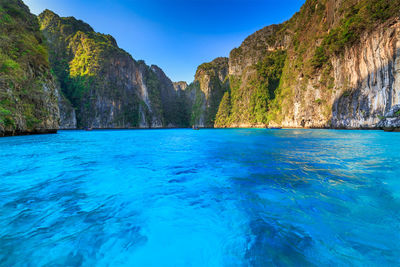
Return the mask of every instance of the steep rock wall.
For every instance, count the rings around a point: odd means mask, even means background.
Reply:
[[[156,86],[159,88],[163,119],[163,122],[166,127],[189,127],[189,116],[185,98],[184,91],[187,87],[187,84],[183,82],[173,83],[167,76],[162,69],[155,65],[150,67],[155,74],[158,82]]]
[[[229,71],[228,58],[218,58],[209,63],[205,63],[199,66],[196,72],[195,81],[185,89],[185,93],[188,100],[191,117],[190,119],[191,125],[195,125],[199,127],[214,127],[216,116],[219,106],[224,94],[228,89],[230,83],[226,80]]]
[[[58,89],[51,73],[48,58],[48,52],[45,46],[43,37],[40,32],[37,19],[20,0],[0,0],[0,113],[0,136],[56,132],[59,125],[59,111],[57,103],[58,97]]]
[[[341,93],[335,95],[332,113],[332,126],[341,128],[375,127],[382,117],[395,105],[400,104],[400,21],[397,19],[386,23],[370,34],[363,36],[360,44],[347,49],[343,58],[335,58],[333,61],[335,82],[337,91]]]
[[[286,114],[280,125],[285,127],[340,128],[375,128],[389,110],[395,105],[400,103],[399,92],[399,56],[400,52],[399,39],[400,27],[399,20],[395,18],[381,25],[375,30],[362,36],[358,44],[345,48],[343,55],[332,57],[332,88],[327,89],[321,85],[322,74],[316,75],[301,87],[293,87],[293,107],[285,110]],[[303,79],[300,75],[297,79],[299,85]]]
[[[188,85],[186,82],[182,81],[178,82],[173,82],[173,84],[175,91],[180,92],[185,91],[187,89]]]
[[[64,95],[60,93],[58,101],[58,104],[60,112],[60,123],[59,128],[63,130],[70,129],[76,129],[77,127],[76,113],[75,110],[68,99],[66,99]]]
[[[119,48],[115,40],[112,36],[97,33],[87,24],[72,17],[63,18],[46,9],[39,17],[43,34],[47,37],[50,50],[50,61],[53,69],[61,85],[62,92],[71,103],[76,112],[77,127],[108,128],[156,128],[174,125],[176,122],[171,120],[170,107],[162,98],[166,91],[175,92],[172,82],[164,75],[159,75],[161,69],[147,66],[143,61],[136,61],[126,52]],[[67,115],[63,118],[73,117],[73,114]],[[62,107],[63,111],[71,110]],[[167,113],[169,117],[165,118]]]
[[[229,88],[220,102],[214,126],[219,127],[290,127],[299,128],[303,127],[318,128],[377,128],[386,115],[399,101],[399,23],[400,1],[372,0],[307,0],[300,10],[288,21],[280,25],[268,26],[248,37],[241,46],[231,51],[229,59]]]

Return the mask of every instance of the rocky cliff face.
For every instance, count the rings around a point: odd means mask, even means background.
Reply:
[[[50,51],[50,61],[53,69],[61,85],[62,95],[72,104],[72,109],[65,105],[65,101],[60,101],[61,113],[61,128],[68,128],[73,127],[75,121],[74,116],[74,108],[76,112],[76,127],[108,128],[131,128],[135,127],[148,128],[156,128],[166,126],[181,126],[180,122],[176,115],[178,112],[176,92],[172,83],[157,66],[148,67],[143,61],[136,61],[127,53],[118,47],[115,39],[111,36],[97,33],[87,24],[72,17],[63,18],[46,9],[39,17],[42,32],[47,38]]]
[[[198,67],[195,77],[195,81],[184,90],[190,107],[191,120],[191,125],[195,125],[199,127],[214,127],[215,120],[219,105],[223,97],[229,86],[227,79],[228,71],[228,58],[218,58],[209,63],[205,63]]]
[[[332,126],[345,128],[374,127],[380,122],[383,116],[390,111],[393,106],[400,104],[400,20],[396,18],[385,23],[371,33],[362,36],[361,41],[358,45],[353,46],[346,49],[343,57],[336,57],[332,59],[333,64],[336,94],[334,94],[332,114]]]
[[[188,85],[183,82],[173,83],[158,66],[146,66],[143,61],[137,61],[119,47],[112,36],[97,33],[87,24],[72,17],[62,18],[47,9],[39,17],[41,33],[37,20],[20,0],[0,0],[0,136],[7,135],[55,131],[60,121],[62,129],[82,128],[185,127],[191,125],[203,127],[261,127],[270,126],[323,128],[379,128],[392,129],[400,126],[400,114],[397,109],[400,102],[400,0],[307,0],[299,12],[285,23],[266,27],[248,37],[239,48],[232,50],[229,58],[219,58],[198,67],[193,84]]]
[[[269,26],[248,37],[239,48],[232,50],[229,60],[229,88],[220,102],[214,125],[218,127],[258,127],[273,126],[297,127],[370,128],[379,127],[379,123],[394,106],[400,103],[399,88],[399,29],[400,1],[372,0],[349,0],[345,1],[325,0],[307,0],[299,12],[294,15],[292,19],[280,25]]]
[[[178,82],[173,82],[173,84],[175,91],[180,92],[185,91],[187,89],[188,85],[186,82],[182,81]]]
[[[56,132],[59,126],[58,91],[56,84],[51,74],[48,58],[48,53],[44,43],[44,39],[40,32],[37,19],[20,0],[0,0],[0,136],[40,133]]]
[[[78,128],[77,127],[76,113],[74,108],[68,99],[62,94],[59,95],[58,104],[60,112],[60,130],[74,129]]]
[[[400,105],[396,104],[398,105],[394,105],[389,111],[385,113],[385,117],[377,124],[377,126],[387,131],[400,131]]]
[[[285,107],[282,117],[281,125],[288,127],[322,127],[345,128],[375,128],[392,106],[400,103],[398,86],[399,80],[399,32],[400,28],[398,17],[381,24],[372,31],[362,33],[358,42],[350,46],[344,47],[342,53],[331,56],[328,63],[328,67],[316,73],[305,82],[306,77],[297,76],[298,84],[304,83],[302,87],[292,87],[292,94],[294,95],[293,108]]]
[[[365,1],[319,1],[320,7],[315,9],[313,17],[315,21],[327,22],[326,26],[320,23],[317,27],[318,36],[312,49],[305,50],[302,65],[298,63],[301,54],[292,43],[287,52],[293,57],[292,63],[287,63],[288,68],[284,73],[284,78],[293,77],[292,82],[284,80],[278,100],[284,103],[281,107],[281,111],[274,110],[276,122],[287,127],[322,127],[345,128],[378,128],[378,123],[393,106],[399,103],[397,84],[399,80],[398,69],[399,31],[399,19],[400,1],[363,0]],[[311,43],[312,34],[306,37],[306,43]],[[285,100],[285,95],[291,95],[291,100]],[[310,13],[310,6],[305,6],[302,11],[308,8]]]
[[[185,95],[184,92],[188,84],[182,82],[178,83],[173,83],[166,75],[158,66],[154,65],[150,67],[155,74],[158,82],[157,87],[160,92],[161,103],[164,126],[169,127],[188,127],[188,121],[189,121]]]
[[[263,59],[266,53],[271,51],[275,51],[279,49],[287,49],[288,45],[290,44],[291,36],[290,34],[285,34],[284,28],[284,24],[280,25],[271,25],[264,28],[256,32],[245,39],[239,48],[236,48],[231,51],[229,61],[229,75],[238,76],[243,75],[246,70],[253,67],[255,65],[262,59]]]

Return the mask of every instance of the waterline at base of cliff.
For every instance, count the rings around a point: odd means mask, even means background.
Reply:
[[[37,130],[29,131],[7,131],[1,132],[0,137],[5,137],[18,136],[33,135],[52,134],[57,134],[58,130],[56,129],[35,129]]]

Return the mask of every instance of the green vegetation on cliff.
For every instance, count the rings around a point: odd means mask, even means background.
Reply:
[[[156,66],[149,67],[142,61],[136,61],[127,53],[119,48],[113,36],[97,33],[87,24],[72,17],[63,18],[46,9],[39,17],[40,28],[36,18],[20,0],[0,0],[0,133],[31,132],[46,129],[57,128],[58,109],[56,103],[58,95],[53,75],[57,78],[64,102],[71,107],[61,109],[77,112],[78,127],[139,127],[184,126],[191,124],[208,127],[259,126],[271,124],[284,124],[294,126],[313,126],[318,119],[318,128],[331,125],[334,101],[339,96],[349,103],[354,94],[354,85],[350,86],[350,75],[343,74],[341,68],[349,52],[364,44],[360,42],[376,31],[395,25],[392,21],[397,21],[400,13],[400,0],[307,0],[299,12],[286,22],[261,29],[244,40],[241,46],[231,51],[230,58],[219,58],[199,66],[195,76],[195,81],[184,90],[176,89],[167,76]],[[366,108],[362,114],[352,115],[365,118]]]
[[[194,81],[193,83],[188,86],[185,93],[187,94],[189,99],[191,100],[190,103],[190,125],[198,125],[202,124],[202,120],[204,115],[205,110],[204,106],[206,101],[204,93],[201,90],[199,81]]]
[[[149,73],[152,78],[152,82],[153,86],[148,86],[150,91],[150,99],[152,103],[156,103],[159,110],[160,114],[162,114],[162,120],[163,126],[168,127],[189,127],[190,119],[189,108],[184,90],[188,86],[184,82],[174,84],[158,66],[153,65],[148,69],[152,71]],[[146,84],[150,84],[147,81]],[[154,104],[153,107],[154,110]]]
[[[253,123],[260,124],[264,124],[268,123],[267,114],[269,110],[269,103],[275,98],[275,94],[276,90],[280,84],[283,69],[286,59],[286,51],[282,50],[276,50],[278,51],[271,52],[266,55],[263,60],[256,64],[257,75],[251,83],[254,88],[256,88],[256,92],[252,96],[251,105],[253,108]]]
[[[280,83],[282,72],[286,58],[286,50],[277,50],[265,54],[264,58],[251,68],[246,70],[249,74],[245,84],[239,79],[234,76],[230,76],[230,90],[226,92],[220,103],[215,126],[222,127],[229,125],[262,125],[268,123],[268,118],[269,104],[275,97],[275,92]]]
[[[225,127],[232,124],[231,117],[231,112],[232,108],[231,103],[231,99],[229,91],[226,91],[221,101],[218,112],[216,116],[215,126],[218,127]]]
[[[113,36],[97,33],[87,24],[72,17],[63,18],[46,9],[39,17],[42,32],[47,37],[50,53],[50,62],[54,72],[60,83],[63,94],[72,104],[77,111],[77,127],[113,128],[138,127],[154,127],[188,125],[186,116],[181,114],[178,106],[183,100],[174,89],[174,85],[159,67],[146,65],[142,60],[136,61],[126,52],[119,48]]]
[[[200,65],[196,71],[195,80],[185,91],[190,100],[191,106],[191,117],[190,121],[192,125],[197,125],[207,127],[213,127],[215,123],[216,117],[220,104],[225,92],[229,89],[229,83],[227,79],[228,69],[228,58],[216,58],[214,61]]]
[[[350,46],[358,42],[362,34],[370,31],[376,28],[377,24],[381,23],[394,16],[398,15],[400,11],[400,1],[396,0],[371,0],[367,1],[360,1],[357,3],[352,3],[355,1],[348,1],[344,3],[340,10],[341,16],[342,18],[338,24],[338,25],[330,29],[328,33],[324,35],[321,45],[316,48],[315,53],[312,59],[312,65],[317,68],[319,68],[328,63],[330,55],[343,53],[345,47]]]
[[[0,135],[7,134],[52,130],[58,128],[58,121],[57,94],[49,66],[48,54],[43,37],[39,30],[39,25],[36,17],[30,13],[28,8],[20,0],[0,0]]]
[[[349,86],[348,78],[342,78],[338,81],[334,79],[339,67],[335,62],[342,64],[344,52],[349,49],[362,45],[361,40],[384,25],[397,18],[400,13],[400,0],[307,0],[299,12],[294,15],[290,20],[280,25],[271,25],[258,31],[244,40],[241,46],[231,51],[229,61],[229,78],[230,88],[224,95],[220,103],[215,126],[220,127],[275,125],[287,125],[298,127],[309,125],[309,127],[327,127],[331,125],[333,101],[338,90],[343,93],[343,97],[351,97]]]
[[[114,65],[120,62],[127,65],[135,63],[130,55],[118,47],[112,36],[97,33],[86,23],[71,17],[63,18],[46,9],[39,17],[42,31],[49,41],[51,66],[60,83],[62,92],[77,111],[78,127],[108,127],[139,126],[139,98],[134,94],[130,94],[121,83],[126,81],[119,79],[118,69]],[[111,111],[114,115],[110,116]]]

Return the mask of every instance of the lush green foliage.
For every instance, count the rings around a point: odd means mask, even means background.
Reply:
[[[218,127],[225,127],[230,125],[231,123],[231,109],[232,109],[230,96],[230,92],[228,90],[224,95],[221,101],[218,112],[216,116],[215,126]]]
[[[334,91],[346,89],[344,80],[344,88],[335,87],[334,70],[330,60],[334,57],[340,57],[347,48],[358,44],[363,34],[374,31],[379,27],[383,27],[384,23],[389,19],[397,16],[400,12],[400,0],[345,0],[338,3],[331,0],[307,0],[300,11],[290,20],[284,24],[286,31],[281,33],[292,35],[292,40],[288,47],[288,59],[285,64],[280,84],[276,91],[276,98],[269,103],[268,120],[279,124],[285,119],[290,120],[293,116],[293,105],[300,102],[302,108],[315,112],[315,116],[323,115],[329,124],[332,108],[330,100]],[[307,96],[304,94],[309,94],[312,87],[320,91],[319,99],[306,103]],[[348,98],[350,91],[344,91],[343,96]]]
[[[144,79],[145,79],[145,83],[147,86],[148,93],[149,95],[149,99],[151,103],[152,111],[153,115],[158,115],[159,117],[163,117],[159,115],[163,114],[162,104],[161,97],[159,89],[161,86],[160,82],[157,78],[157,77],[153,71],[151,71],[149,67],[144,65],[144,68],[147,68]],[[149,121],[152,117],[152,114],[148,113],[146,117]],[[150,121],[147,122],[150,124]]]
[[[329,61],[329,55],[342,53],[345,47],[353,44],[359,41],[362,33],[375,29],[376,25],[383,22],[391,17],[398,15],[400,11],[400,0],[372,0],[366,1],[364,0],[350,6],[342,9],[343,14],[343,18],[338,25],[329,31],[324,38],[321,45],[316,48],[314,56],[312,60],[312,65],[316,68],[320,68]]]
[[[197,70],[195,78],[197,80],[187,88],[186,93],[195,97],[191,104],[191,117],[190,121],[191,125],[198,125],[203,123],[207,127],[213,127],[215,124],[217,113],[222,99],[230,84],[224,79],[228,71],[228,58],[217,58],[211,62],[200,65]]]
[[[315,51],[315,53],[312,59],[311,58],[311,63],[314,68],[320,68],[329,61],[329,57],[324,46],[318,46]]]
[[[48,115],[46,110],[48,107],[44,106],[43,99],[44,95],[43,86],[50,81],[48,55],[43,38],[39,30],[39,26],[36,17],[30,13],[27,7],[19,0],[0,0],[0,130],[4,130],[12,132],[16,130],[32,130],[40,126],[42,122]]]
[[[253,125],[268,124],[268,118],[269,104],[275,97],[275,92],[279,86],[282,75],[282,71],[286,60],[286,51],[282,50],[267,52],[263,59],[254,66],[255,71],[246,86],[243,86],[240,80],[230,77],[230,88],[229,92],[225,93],[219,106],[216,122],[216,126],[221,127],[232,124],[237,124],[244,123]]]
[[[215,59],[211,62],[204,63],[199,66],[196,73],[198,74],[202,72],[214,73],[219,71],[225,68],[227,68],[228,60],[229,59],[221,57]]]
[[[116,49],[113,45],[113,41],[110,37],[101,35],[94,32],[84,32],[80,31],[74,32],[66,36],[60,34],[64,31],[59,29],[67,27],[74,21],[70,18],[59,18],[58,16],[59,21],[56,27],[45,28],[45,34],[51,38],[57,37],[57,43],[52,43],[50,48],[52,52],[50,56],[52,68],[58,79],[61,85],[62,91],[71,102],[75,108],[79,108],[83,100],[90,97],[90,89],[94,87],[99,78],[98,75],[104,62],[106,56]],[[41,15],[42,28],[48,16]],[[72,54],[66,53],[68,46],[76,52]],[[84,26],[78,26],[75,20],[73,28],[84,28]]]
[[[204,94],[201,90],[199,81],[195,81],[194,83],[190,84],[186,90],[186,94],[193,94],[194,96],[194,100],[190,105],[190,125],[199,125],[200,123],[201,118],[204,112],[203,107],[205,104],[205,98]]]
[[[272,52],[267,54],[262,61],[259,62],[256,66],[258,79],[257,79],[260,83],[259,85],[263,90],[268,92],[268,98],[271,99],[275,98],[275,91],[279,84],[282,75],[282,71],[284,66],[287,54],[285,50],[277,50],[279,51]]]
[[[127,90],[124,90],[124,81],[116,77],[118,73],[114,74],[111,69],[113,60],[129,61],[131,65],[135,64],[131,56],[124,51],[119,49],[113,37],[95,32],[89,25],[72,17],[63,18],[46,9],[39,17],[42,31],[49,40],[50,58],[52,69],[60,84],[62,92],[77,111],[77,117],[78,127],[91,127],[100,101],[104,99],[111,99],[118,108],[115,112],[114,121],[105,123],[111,123],[118,127],[127,125],[138,126],[140,117],[138,113],[140,102],[137,95],[133,92],[128,96]],[[146,71],[147,76],[143,78],[148,82],[150,98],[157,99],[154,88],[156,85],[150,71]],[[142,102],[142,107],[147,113],[146,104]],[[106,114],[99,114],[107,121]],[[155,110],[159,104],[155,102]]]
[[[275,98],[275,91],[279,85],[284,65],[286,58],[286,51],[276,51],[276,52],[267,54],[263,60],[256,65],[257,73],[257,78],[253,82],[253,84],[256,88],[256,93],[252,97],[252,105],[254,108],[254,122],[260,124],[265,124],[268,122],[267,115],[269,109],[267,103]]]
[[[210,127],[214,126],[220,103],[224,95],[224,94],[228,89],[228,84],[221,81],[219,79],[216,75],[212,75],[214,76],[211,76],[210,85],[213,89],[210,97],[206,107],[205,118],[205,124]]]
[[[165,126],[170,125],[188,125],[187,110],[182,113],[178,105],[185,103],[185,98],[181,96],[174,98],[168,93],[175,92],[172,84],[167,77],[158,77],[157,71],[148,66],[141,60],[136,62],[130,55],[118,47],[116,42],[112,36],[97,33],[87,24],[72,17],[63,18],[46,9],[39,17],[42,31],[49,40],[50,53],[50,60],[53,70],[59,81],[63,93],[77,111],[77,117],[78,127],[91,127],[94,122],[107,127],[137,127],[143,123],[149,125],[160,122]]]

